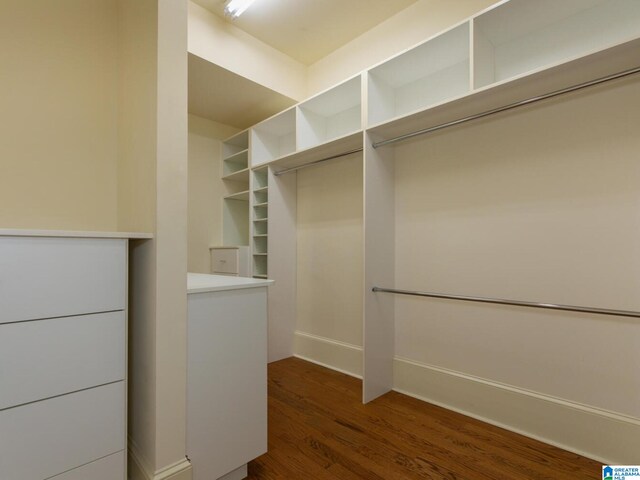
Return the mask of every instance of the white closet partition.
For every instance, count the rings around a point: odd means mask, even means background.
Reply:
[[[363,362],[363,402],[366,403],[391,390],[393,386],[393,365],[395,336],[394,299],[392,295],[376,294],[371,291],[374,286],[395,285],[395,231],[394,148],[374,149],[371,144],[375,140],[368,134],[364,134],[364,222],[364,315],[363,338],[364,355]]]
[[[466,22],[370,70],[368,77],[368,126],[378,124],[465,94],[470,91],[470,23]]]
[[[360,130],[362,129],[361,120],[362,103],[361,96],[361,76],[359,75],[299,105],[298,110],[297,137],[297,149],[301,150],[313,147]]]
[[[274,284],[270,287],[268,307],[269,316],[268,329],[268,360],[271,362],[289,357],[293,354],[293,340],[296,322],[296,296],[297,220],[297,173],[293,173],[275,177],[273,169],[269,166],[268,175],[269,201],[269,234],[268,238],[269,266],[268,278],[274,280]]]
[[[475,88],[479,88],[585,55],[627,41],[640,35],[640,2],[636,0],[511,0],[492,9],[474,19],[474,42],[475,46],[474,65]]]

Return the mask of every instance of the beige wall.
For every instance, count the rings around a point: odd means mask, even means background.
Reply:
[[[362,219],[363,198],[362,177],[362,155],[360,154],[297,171],[297,331],[322,337],[358,346],[362,346],[362,261],[363,224]]]
[[[2,126],[0,148],[0,227],[15,228],[97,230],[117,230],[117,167],[118,144],[117,37],[118,31],[116,2],[112,0],[64,0],[53,2],[15,1],[0,1],[0,84],[0,122]]]
[[[189,1],[189,34],[188,48],[189,52],[250,80],[293,99],[302,100],[306,93],[307,70],[306,66],[243,31],[200,6]]]
[[[225,192],[223,183],[221,179],[221,140],[226,139],[239,131],[235,128],[193,115],[189,115],[188,152],[188,272],[210,273],[210,263],[209,246],[222,244],[222,198]]]
[[[640,143],[635,129],[640,122],[640,81],[630,79],[491,118],[396,146],[396,283],[398,288],[640,311],[640,263],[638,208],[640,201],[640,164],[637,160]],[[636,347],[640,341],[640,323],[625,319],[400,297],[396,298],[396,354],[409,359],[638,418],[640,414],[638,402],[640,353]]]
[[[124,231],[136,231],[155,232],[156,181],[157,128],[157,3],[153,0],[143,0],[135,2],[124,0],[118,0],[118,36],[119,56],[118,85],[119,89],[118,172],[118,229]]]
[[[418,1],[312,65],[308,67],[307,95],[310,96],[336,84],[423,41],[493,4],[496,0],[418,0]]]

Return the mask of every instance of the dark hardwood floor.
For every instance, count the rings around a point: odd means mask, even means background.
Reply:
[[[294,358],[269,364],[269,452],[249,464],[249,479],[361,479],[380,480],[403,479],[491,479],[498,480],[539,479],[568,480],[601,478],[601,465],[595,461],[394,392],[389,393],[365,406],[361,402],[361,380]]]

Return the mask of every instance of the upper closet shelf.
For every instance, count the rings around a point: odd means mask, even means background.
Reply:
[[[374,68],[369,71],[368,129],[377,141],[408,134],[578,85],[640,66],[640,0],[510,0],[498,4],[472,18],[466,26],[460,25]],[[471,40],[472,90],[465,92],[463,88],[463,71],[447,65],[458,58],[464,66],[466,28],[473,32]],[[419,103],[422,109],[415,110]],[[417,76],[417,83],[412,81]]]
[[[590,54],[525,73],[513,78],[473,90],[469,93],[393,120],[393,121],[372,126],[368,130],[378,141],[403,135],[449,122],[556,91],[640,66],[640,39],[636,38],[615,46],[594,52]]]

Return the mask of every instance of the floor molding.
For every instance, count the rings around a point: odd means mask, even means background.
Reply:
[[[557,398],[494,382],[397,357],[394,362],[394,390],[413,397],[524,435],[607,464],[634,464],[638,462],[638,440],[640,436],[640,419],[630,417]]]
[[[148,465],[144,457],[133,440],[129,437],[128,442],[128,478],[131,480],[192,480],[192,468],[191,464],[187,458],[173,464],[165,467],[152,473],[152,469]]]
[[[362,361],[363,351],[362,347],[298,331],[294,333],[294,356],[301,359],[335,370],[357,378],[362,378]]]

